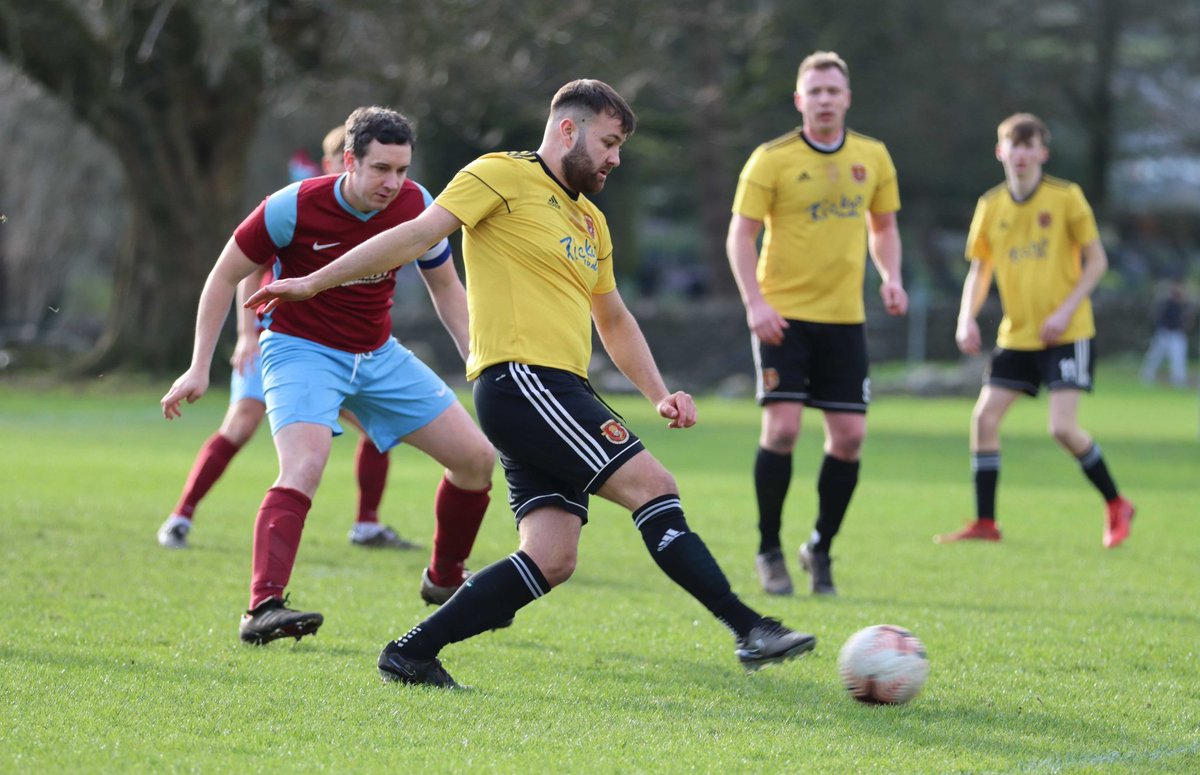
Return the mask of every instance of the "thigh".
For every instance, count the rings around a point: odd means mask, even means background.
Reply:
[[[752,352],[754,356],[756,372],[756,400],[761,405],[784,401],[803,402],[809,399],[809,369],[811,358],[811,351],[804,322],[789,320],[789,327],[783,330],[783,341],[778,345],[767,344],[752,335]]]
[[[311,499],[315,493],[329,455],[333,436],[328,426],[303,422],[296,422],[284,426],[273,437],[279,461],[280,472],[275,486],[285,487],[302,492]]]
[[[467,467],[482,454],[490,453],[490,446],[483,434],[462,405],[456,399],[433,420],[424,426],[404,437],[402,441],[428,455],[446,468],[455,469]]]
[[[659,496],[678,493],[678,487],[673,477],[653,455],[643,449],[617,469],[598,491],[598,495],[631,511]]]
[[[345,407],[353,413],[368,436],[380,450],[386,451],[403,439],[430,424],[457,400],[452,390],[425,363],[393,339],[376,351],[360,356],[351,392],[345,400]]]
[[[807,324],[813,354],[809,377],[809,406],[831,412],[865,414],[870,400],[870,386],[864,325],[818,324]]]
[[[343,432],[338,422],[338,413],[348,391],[354,356],[304,339],[274,332],[267,332],[261,340],[264,390],[268,417],[273,435],[292,423],[308,423],[326,426],[334,436]]]
[[[474,391],[476,412],[483,431],[499,452],[510,490],[510,501],[519,519],[532,508],[555,504],[586,519],[588,494],[596,492],[620,465],[642,449],[642,442],[595,396],[583,379],[567,372],[506,362],[485,370],[476,380]]]

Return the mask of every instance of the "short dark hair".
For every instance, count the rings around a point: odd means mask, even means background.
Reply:
[[[628,136],[633,134],[636,129],[637,119],[633,111],[625,100],[609,85],[601,81],[593,79],[577,79],[562,86],[553,97],[551,105],[551,113],[576,109],[584,109],[592,115],[607,114],[619,120],[623,132]]]
[[[409,121],[405,116],[394,110],[378,106],[356,108],[345,121],[345,148],[351,151],[356,159],[363,159],[371,142],[376,141],[386,145],[413,145],[415,141],[415,134]]]
[[[1042,120],[1032,113],[1017,113],[1010,116],[1000,123],[997,130],[998,142],[1009,140],[1015,145],[1029,144],[1035,136],[1040,138],[1043,146],[1048,148],[1050,143],[1050,132]]]

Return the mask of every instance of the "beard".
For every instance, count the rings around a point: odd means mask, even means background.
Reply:
[[[581,135],[572,148],[562,159],[563,171],[567,187],[576,192],[584,194],[591,194],[599,192],[604,186],[604,180],[597,175],[598,167],[590,159],[585,149],[584,137]]]

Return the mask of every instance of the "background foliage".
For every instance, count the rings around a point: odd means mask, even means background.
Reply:
[[[614,226],[626,295],[732,295],[722,246],[739,167],[756,144],[792,129],[799,120],[790,102],[797,62],[814,48],[837,49],[850,63],[853,81],[852,127],[887,141],[900,170],[907,281],[936,295],[955,295],[961,272],[961,237],[976,197],[1001,178],[991,152],[997,120],[1019,108],[1041,113],[1055,131],[1053,173],[1081,182],[1100,214],[1121,287],[1136,291],[1165,272],[1188,273],[1197,263],[1200,164],[1200,6],[1187,0],[1064,0],[1035,4],[1002,0],[984,5],[960,0],[901,3],[858,0],[815,6],[777,0],[667,0],[663,2],[556,0],[459,0],[403,4],[366,0],[46,0],[0,3],[0,128],[10,156],[0,176],[0,346],[67,348],[72,369],[92,374],[120,365],[173,371],[188,359],[194,305],[204,276],[232,227],[253,203],[285,183],[285,161],[299,147],[315,153],[321,135],[360,103],[392,104],[415,118],[420,133],[416,175],[434,191],[479,152],[536,146],[549,97],[565,81],[582,75],[607,80],[628,96],[642,124],[601,202]]]

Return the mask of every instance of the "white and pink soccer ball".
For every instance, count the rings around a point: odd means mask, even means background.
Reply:
[[[930,670],[925,648],[921,641],[905,628],[887,623],[864,628],[850,637],[840,650],[838,662],[839,673],[844,686],[855,699],[865,703],[878,704],[903,704],[918,695],[926,682]]]

